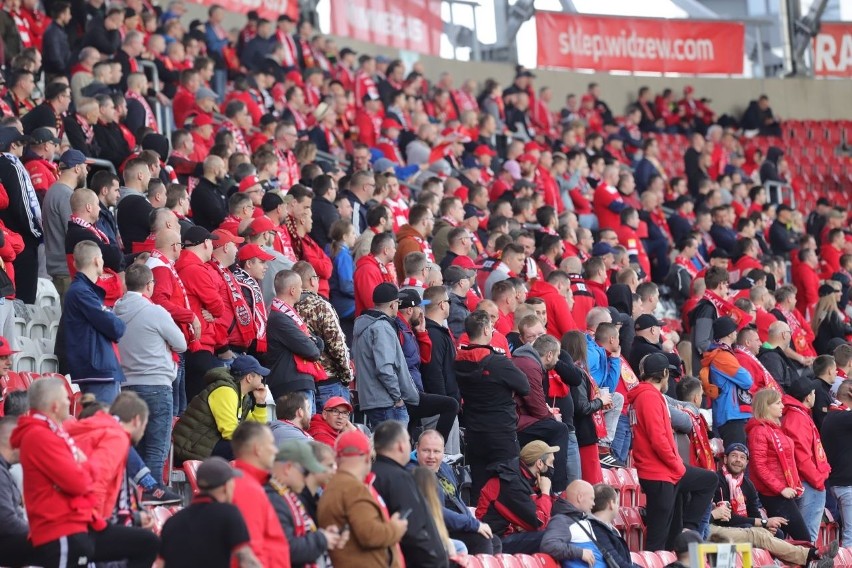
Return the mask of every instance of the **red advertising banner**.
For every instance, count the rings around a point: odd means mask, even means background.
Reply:
[[[443,28],[440,0],[331,0],[331,34],[385,46],[414,51],[435,56],[440,56],[440,39]]]
[[[299,19],[298,0],[217,0],[216,4],[222,6],[225,10],[242,14],[246,14],[253,10],[257,11],[260,17],[276,21],[279,16],[284,14],[288,15],[295,21]],[[201,0],[192,0],[194,3],[209,6],[211,3]]]
[[[629,18],[565,14],[553,12],[536,12],[538,66],[565,69],[587,69],[601,71],[618,71],[696,74],[742,74],[744,55],[744,25],[740,23],[665,19]]]
[[[813,39],[814,71],[815,76],[852,78],[852,23],[829,23],[823,22],[820,27],[820,33]]]

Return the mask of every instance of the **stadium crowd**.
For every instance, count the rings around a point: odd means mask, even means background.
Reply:
[[[35,303],[40,273],[51,278],[63,307],[55,348],[62,374],[35,379],[26,393],[4,391],[0,436],[0,565],[61,567],[124,560],[128,566],[448,566],[474,554],[546,554],[565,567],[635,567],[616,520],[623,500],[603,472],[634,467],[644,501],[645,550],[676,550],[679,566],[688,566],[688,544],[706,539],[752,543],[790,565],[832,567],[839,542],[820,543],[825,508],[843,521],[841,544],[852,547],[852,463],[845,447],[852,425],[851,241],[847,211],[822,198],[810,213],[771,200],[764,183],[797,184],[781,147],[759,152],[754,137],[780,135],[780,124],[763,95],[738,119],[717,114],[687,86],[681,95],[642,88],[624,116],[615,116],[594,83],[554,113],[553,89],[535,86],[535,73],[519,67],[511,85],[426,77],[420,65],[354,52],[285,15],[272,22],[251,13],[243,30],[227,30],[223,7],[210,6],[208,20],[185,23],[181,0],[162,7],[140,0],[124,3],[6,0],[0,13],[5,69],[0,122],[0,332],[0,377],[15,374],[15,301]],[[188,505],[160,524],[151,507],[183,503],[166,476],[172,452],[175,465],[186,464],[196,491]],[[689,136],[682,178],[661,160],[660,135]],[[71,416],[70,383],[86,395],[82,413]]]

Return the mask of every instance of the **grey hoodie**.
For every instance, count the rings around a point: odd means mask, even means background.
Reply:
[[[153,303],[138,292],[128,292],[117,301],[114,308],[114,314],[126,324],[126,332],[118,343],[121,366],[126,378],[126,386],[171,386],[176,377],[176,364],[172,357],[172,351],[180,353],[186,351],[187,345],[183,334],[166,310],[162,307]]]
[[[390,408],[400,399],[411,405],[419,405],[419,394],[411,377],[400,343],[396,326],[391,318],[375,310],[368,310],[356,319],[354,325],[352,354],[356,372],[356,383],[360,408],[364,410]]]

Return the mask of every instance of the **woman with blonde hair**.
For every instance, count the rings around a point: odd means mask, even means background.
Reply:
[[[433,472],[426,467],[418,466],[413,471],[414,478],[420,493],[426,503],[430,515],[435,525],[449,557],[453,557],[457,554],[462,554],[467,553],[467,547],[460,541],[450,539],[443,516],[443,506],[438,493],[437,478]]]
[[[827,282],[819,287],[819,300],[816,306],[811,322],[811,327],[816,337],[812,344],[819,355],[830,354],[830,345],[833,338],[844,338],[852,333],[852,327],[845,320],[845,316],[838,306],[842,291],[840,284],[836,282]]]
[[[797,500],[804,492],[795,460],[795,448],[793,443],[783,430],[781,424],[784,407],[781,394],[773,389],[762,389],[755,394],[752,404],[753,418],[746,424],[746,431],[750,456],[749,465],[749,474],[769,517],[783,517],[789,521],[783,528],[786,534],[796,540],[811,542],[810,534],[797,505]]]

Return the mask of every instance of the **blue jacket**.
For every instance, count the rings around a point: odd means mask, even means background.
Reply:
[[[402,351],[411,377],[419,392],[424,392],[421,370],[421,355],[418,340],[409,324],[397,315],[396,322],[397,328],[400,339]]]
[[[77,272],[66,294],[61,320],[62,336],[65,347],[64,357],[67,370],[73,382],[83,379],[110,379],[120,383],[126,381],[113,346],[125,333],[125,324],[104,305],[105,291],[90,280],[83,273]]]
[[[606,351],[596,343],[593,336],[586,334],[588,351],[587,356],[589,374],[593,377],[599,388],[609,388],[611,393],[614,393],[621,377],[621,361],[620,357],[609,357]]]
[[[719,388],[719,395],[712,404],[714,426],[718,427],[731,420],[748,419],[753,416],[750,411],[740,410],[743,406],[751,407],[751,395],[749,391],[753,382],[751,375],[745,368],[738,366],[735,372],[731,372],[731,365],[727,365],[724,371],[711,360],[709,367],[709,376],[710,382]],[[704,356],[707,360],[713,355],[715,350],[731,351],[725,346],[713,343],[708,349]],[[734,357],[732,353],[729,357],[724,358],[728,361]]]
[[[333,306],[341,318],[349,318],[353,317],[355,312],[354,287],[354,263],[350,249],[343,245],[333,260],[333,269],[330,281],[330,298]]]
[[[456,477],[451,467],[447,463],[442,462],[437,473],[439,495],[442,500],[444,522],[449,533],[457,532],[476,533],[481,524],[470,511],[459,496],[460,488]],[[408,468],[413,469],[419,465],[417,458],[417,450],[411,452],[411,459]],[[447,494],[446,487],[452,488],[452,494]]]

